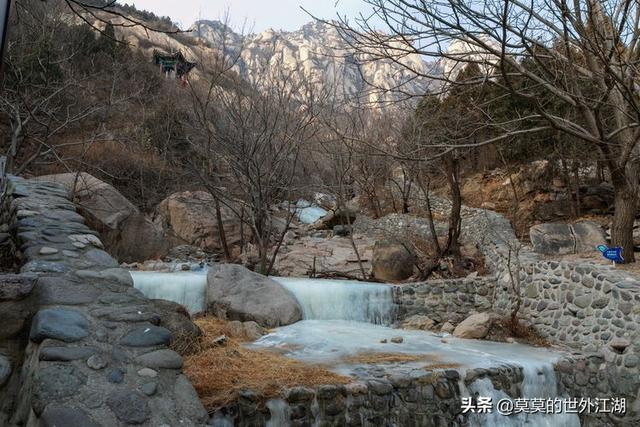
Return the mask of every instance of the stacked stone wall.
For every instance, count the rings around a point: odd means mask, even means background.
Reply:
[[[589,425],[640,425],[640,281],[637,276],[607,265],[583,261],[549,261],[534,253],[517,239],[509,221],[498,213],[481,209],[463,208],[462,235],[466,243],[475,244],[483,254],[491,275],[471,279],[439,280],[398,287],[395,292],[400,314],[406,317],[416,313],[427,316],[438,322],[458,318],[467,309],[478,312],[491,311],[507,317],[518,300],[515,289],[519,290],[521,306],[517,316],[554,345],[573,349],[576,354],[566,359],[556,367],[562,389],[573,397],[625,398],[627,403],[627,415],[620,418],[605,414],[588,414]],[[445,215],[450,206],[445,200],[439,199],[431,203]],[[451,292],[440,292],[447,288]]]
[[[133,287],[130,274],[102,249],[102,243],[95,232],[89,229],[62,188],[53,184],[32,182],[11,176],[2,208],[2,220],[12,239],[21,274],[0,277],[0,379],[7,361],[9,375],[0,382],[0,426],[122,426],[126,425],[159,426],[203,426],[208,417],[188,379],[181,373],[182,357],[168,348],[173,335],[163,322],[169,317]]]
[[[270,421],[276,425],[288,425],[296,427],[315,425],[330,426],[364,426],[368,427],[389,426],[452,427],[465,427],[470,425],[468,415],[462,412],[461,383],[468,384],[482,378],[489,378],[494,386],[513,398],[522,397],[523,372],[519,367],[506,365],[489,369],[473,369],[462,374],[456,370],[450,369],[432,372],[419,370],[410,375],[393,375],[388,377],[358,381],[345,385],[326,385],[313,388],[295,387],[284,391],[279,399],[270,400],[265,404],[261,396],[249,391],[243,393],[237,401],[214,416],[219,420],[225,419],[238,425],[247,426],[261,426]]]

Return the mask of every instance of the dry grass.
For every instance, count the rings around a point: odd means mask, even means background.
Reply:
[[[422,354],[418,355],[414,354],[398,353],[360,353],[342,358],[341,361],[350,364],[386,364],[399,363],[422,362],[429,362],[421,368],[423,369],[428,370],[455,368],[460,366],[459,364],[443,362],[436,356],[428,354]]]
[[[250,350],[242,347],[241,343],[246,337],[233,336],[233,331],[228,328],[226,322],[213,317],[204,317],[194,321],[203,331],[202,345],[199,353],[186,357],[184,372],[192,382],[206,408],[211,411],[224,406],[237,399],[241,390],[248,389],[258,392],[265,399],[277,396],[283,389],[295,386],[315,386],[325,384],[343,384],[350,382],[350,378],[338,375],[319,366],[308,365],[271,352]],[[225,346],[214,347],[209,344],[212,340],[223,334],[229,338]]]
[[[539,347],[549,347],[550,343],[544,338],[531,326],[525,324],[521,321],[517,322],[517,325],[513,325],[509,318],[503,318],[495,321],[490,329],[489,333],[485,339],[498,342],[507,342],[509,338],[515,338],[517,342]]]
[[[434,363],[428,364],[422,367],[422,369],[428,370],[443,369],[452,369],[460,367],[461,365],[457,363],[447,363],[444,362],[440,363]]]
[[[348,364],[378,364],[403,363],[421,361],[429,359],[433,357],[429,355],[419,355],[400,353],[386,353],[383,352],[379,353],[359,353],[352,355],[346,356],[341,359],[341,362]]]

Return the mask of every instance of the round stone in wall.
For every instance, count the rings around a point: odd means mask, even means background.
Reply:
[[[89,332],[88,330],[89,324],[87,319],[81,312],[57,308],[40,310],[34,317],[30,333],[30,339],[35,342],[39,343],[48,338],[69,342],[78,341],[88,336]]]

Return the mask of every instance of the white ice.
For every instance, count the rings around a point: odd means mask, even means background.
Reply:
[[[273,277],[296,297],[303,310],[304,319],[339,320],[347,320],[389,325],[393,322],[394,308],[392,290],[391,286],[379,284],[344,280],[312,279]]]
[[[315,222],[329,213],[326,210],[317,205],[301,199],[296,203],[295,211],[299,221],[305,224],[311,224]]]
[[[204,269],[199,271],[179,272],[173,272],[169,273],[161,272],[135,271],[130,272],[134,282],[134,287],[142,292],[147,298],[154,299],[163,299],[176,302],[184,306],[190,314],[199,313],[205,311],[205,293],[207,282],[207,271]]]

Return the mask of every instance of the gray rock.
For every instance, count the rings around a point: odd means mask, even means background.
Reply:
[[[45,347],[40,350],[39,360],[46,361],[68,361],[84,359],[88,358],[97,352],[97,349],[93,347]]]
[[[343,237],[347,236],[351,233],[351,229],[352,228],[347,225],[343,225],[339,224],[333,227],[333,235]]]
[[[171,332],[165,328],[150,325],[148,326],[140,327],[132,330],[123,337],[120,342],[123,345],[134,347],[140,347],[160,345],[169,345],[171,338]]]
[[[372,266],[372,274],[376,279],[384,281],[400,281],[406,279],[413,275],[416,258],[414,253],[409,250],[409,246],[406,246],[399,241],[389,240],[376,241],[373,251]]]
[[[104,369],[107,365],[107,363],[101,356],[93,354],[95,355],[90,356],[87,361],[87,366],[92,369],[97,370]]]
[[[147,305],[125,305],[123,306],[116,306],[104,307],[92,310],[91,314],[97,317],[103,318],[108,321],[117,322],[148,322],[155,325],[160,322],[160,316],[154,311],[150,311],[151,307]]]
[[[207,278],[207,296],[208,310],[219,317],[235,320],[246,321],[254,321],[265,327],[275,327],[290,324],[302,319],[302,310],[294,296],[277,282],[265,276],[250,271],[240,265],[228,264],[223,264],[209,271]]]
[[[83,285],[72,282],[61,277],[42,277],[38,279],[36,288],[34,292],[37,296],[39,303],[43,305],[78,305],[89,304],[95,301],[98,296],[103,292],[97,287]]]
[[[133,280],[130,274],[127,270],[120,268],[111,268],[99,271],[87,270],[79,270],[75,272],[80,277],[86,279],[113,281],[120,284],[127,286],[133,287]]]
[[[148,420],[151,414],[148,405],[147,398],[135,391],[117,391],[112,393],[111,393],[107,399],[107,405],[116,415],[119,420],[131,424],[141,424]]]
[[[183,360],[179,354],[172,350],[166,349],[162,349],[143,354],[137,357],[136,360],[140,365],[150,368],[159,369],[178,369],[182,368]]]
[[[546,223],[535,225],[530,228],[530,238],[535,252],[546,254],[567,254],[594,251],[596,246],[606,242],[606,237],[604,232],[598,224],[590,221],[583,221],[572,224],[562,223]]]
[[[538,295],[538,290],[536,284],[532,283],[528,285],[527,286],[525,290],[525,296],[532,299],[537,297]]]
[[[51,247],[44,246],[39,250],[39,254],[42,255],[49,255],[56,254],[60,251],[58,249]]]
[[[140,388],[140,389],[144,394],[148,396],[152,396],[156,393],[158,386],[157,382],[150,382],[143,384]]]
[[[58,262],[45,261],[37,260],[33,260],[23,265],[20,271],[23,273],[31,272],[40,273],[65,273],[70,271],[70,268],[66,265],[62,263]]]
[[[493,322],[492,316],[488,313],[480,313],[476,314],[473,314],[458,324],[453,333],[454,336],[460,338],[468,338],[481,339],[486,337]]]
[[[27,299],[19,301],[8,301],[0,302],[0,342],[5,339],[14,337],[22,333],[25,329],[29,327],[29,321],[33,317],[35,308],[28,302],[32,299]]]
[[[102,250],[98,249],[91,249],[84,254],[85,259],[86,259],[98,266],[111,267],[118,267],[118,262],[106,252]]]
[[[624,366],[628,368],[633,368],[637,366],[640,362],[640,358],[636,355],[634,354],[630,354],[625,358],[624,362]]]
[[[591,303],[592,299],[590,295],[583,295],[576,297],[574,300],[574,304],[580,308],[584,308],[588,307]]]
[[[12,368],[10,360],[4,355],[0,353],[0,388],[6,383],[10,376],[12,371]]]
[[[245,334],[249,340],[257,340],[268,332],[265,329],[253,321],[243,322],[243,328]]]
[[[30,339],[35,342],[40,343],[46,338],[50,338],[68,342],[78,341],[88,336],[88,330],[89,324],[87,319],[82,313],[75,311],[57,308],[41,309],[34,317],[30,333]]]
[[[110,383],[114,383],[116,384],[121,383],[124,379],[124,372],[120,369],[116,368],[114,369],[110,369],[107,374],[107,379]]]
[[[66,407],[50,404],[45,409],[40,419],[39,427],[100,427],[100,425],[91,419],[87,413],[77,408]]]
[[[286,400],[291,403],[305,402],[312,401],[315,396],[315,392],[313,389],[300,386],[290,388],[287,392]]]
[[[179,413],[183,419],[191,420],[196,423],[205,423],[208,417],[208,415],[191,383],[189,381],[184,375],[179,375],[176,379],[174,387],[174,394],[177,408]]]
[[[38,277],[34,274],[4,274],[0,276],[0,301],[11,300],[22,300],[31,293],[36,283]]]
[[[145,377],[154,378],[158,375],[157,371],[154,370],[149,368],[142,368],[137,372],[139,376]]]
[[[591,306],[595,309],[601,309],[606,307],[609,303],[609,298],[607,297],[602,297],[598,298],[593,301]]]
[[[171,331],[173,337],[185,339],[197,340],[202,334],[200,328],[192,322],[188,313],[182,305],[171,301],[163,300],[151,300],[154,311],[159,317],[159,325],[164,327]]]
[[[33,408],[39,415],[50,402],[74,395],[87,383],[87,376],[74,366],[70,364],[53,364],[37,371],[35,376]]]

